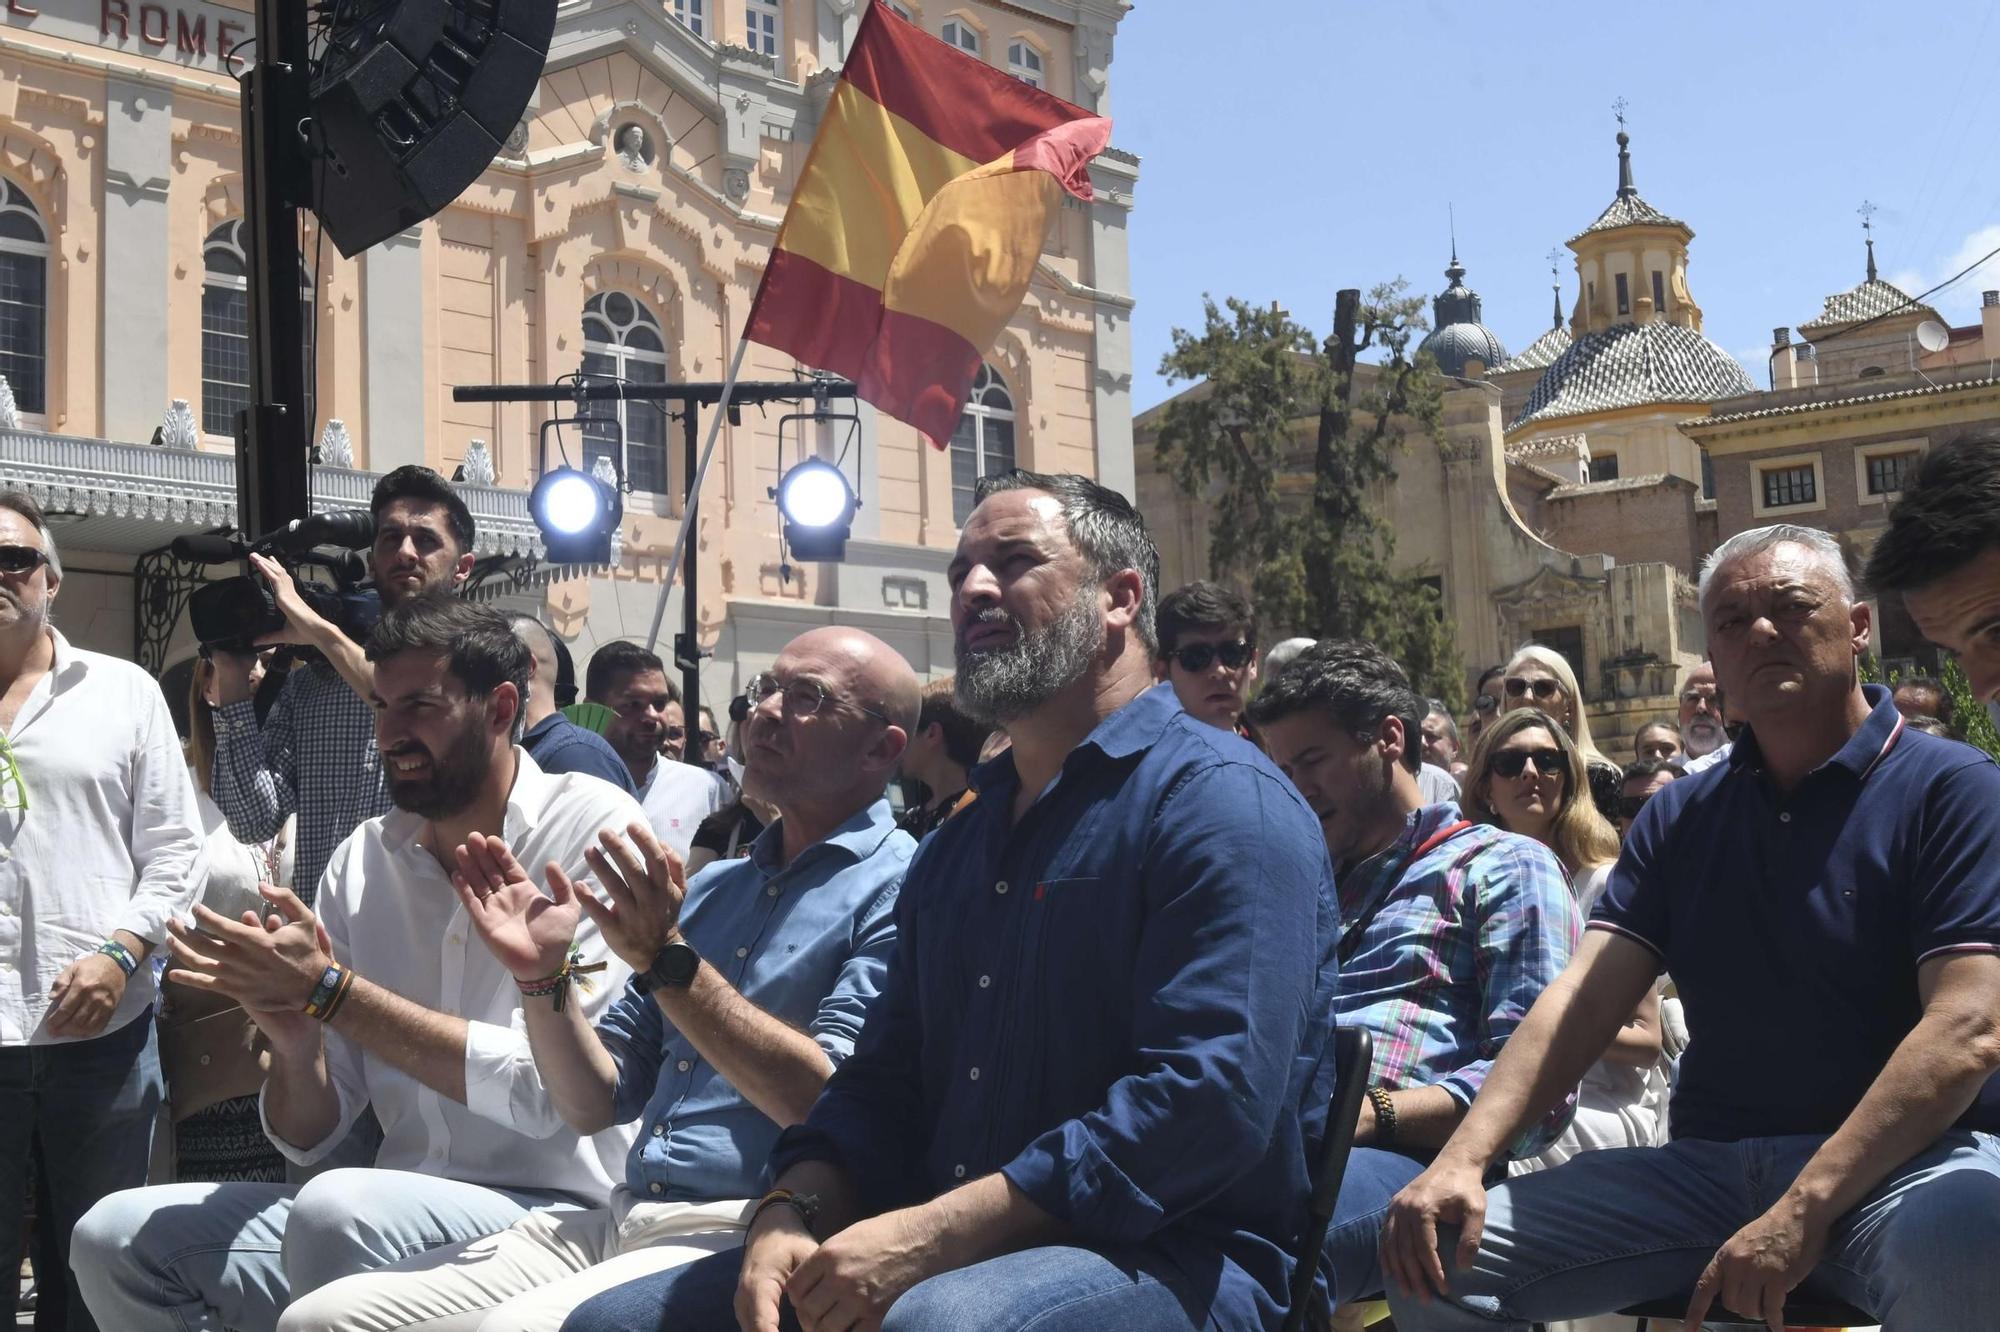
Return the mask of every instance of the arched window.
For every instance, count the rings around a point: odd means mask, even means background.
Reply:
[[[202,428],[207,434],[235,437],[237,412],[248,408],[253,398],[250,363],[250,321],[247,286],[247,257],[242,231],[243,219],[237,218],[218,226],[205,241],[202,298]],[[314,422],[315,380],[313,282],[302,261],[300,275],[303,325],[307,420]]]
[[[980,37],[978,31],[961,20],[953,19],[945,22],[940,30],[943,41],[976,56],[980,49]]]
[[[20,412],[43,413],[46,409],[46,338],[48,247],[44,223],[30,198],[8,180],[0,177],[0,374],[8,379]]]
[[[584,373],[633,384],[658,384],[667,382],[667,356],[660,322],[638,300],[622,292],[611,291],[593,296],[584,307]],[[666,493],[668,489],[665,417],[654,403],[617,401],[592,404],[594,414],[615,413],[621,423],[624,452],[622,463],[626,484],[635,491]],[[601,456],[618,461],[620,430],[606,423],[584,427],[585,470]]]
[[[1044,88],[1044,62],[1041,53],[1031,44],[1023,40],[1015,40],[1008,48],[1008,71],[1015,77],[1035,88]]]
[[[1013,401],[1004,381],[990,365],[983,365],[974,383],[963,414],[950,442],[954,520],[961,527],[974,507],[974,489],[979,479],[1015,468],[1015,414]]]

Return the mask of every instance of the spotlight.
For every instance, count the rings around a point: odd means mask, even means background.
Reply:
[[[842,472],[830,463],[811,458],[795,466],[781,478],[774,495],[784,520],[784,539],[792,554],[803,560],[842,560],[857,505],[855,493]]]
[[[549,563],[560,565],[607,564],[610,560],[611,542],[622,518],[622,503],[617,488],[565,464],[545,473],[530,493],[529,510],[541,533]]]

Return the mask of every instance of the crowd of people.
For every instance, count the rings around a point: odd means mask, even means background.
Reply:
[[[82,1329],[568,1329],[1276,1329],[1285,1315],[1343,1027],[1374,1036],[1358,1126],[1316,1270],[1319,1325],[1354,1326],[1382,1300],[1401,1329],[1594,1327],[1630,1304],[1672,1297],[1782,1325],[1784,1298],[1802,1289],[1847,1301],[1895,1332],[1986,1327],[2000,1288],[1989,1254],[2000,1237],[2000,767],[1952,737],[1952,694],[1931,676],[1863,686],[1872,614],[1836,540],[1808,527],[1768,526],[1723,541],[1700,571],[1708,659],[1680,683],[1677,715],[1644,721],[1622,769],[1605,756],[1571,663],[1533,643],[1481,675],[1461,716],[1369,642],[1289,638],[1262,653],[1253,603],[1206,580],[1164,593],[1146,525],[1126,499],[1082,477],[1016,472],[984,479],[948,570],[956,675],[927,684],[881,639],[838,625],[801,633],[717,715],[685,710],[660,658],[631,642],[601,644],[581,670],[543,622],[450,595],[471,570],[472,518],[447,481],[409,466],[379,483],[371,561],[384,613],[362,641],[317,614],[279,564],[256,562],[286,620],[279,656],[216,648],[194,670],[184,744],[158,686],[137,667],[72,647],[50,621],[62,567],[46,518],[25,495],[0,498],[0,1185],[32,1203],[38,1327]],[[1897,599],[1986,701],[2000,695],[2000,442],[1972,438],[1930,452],[1868,558],[1867,593]],[[31,1241],[10,1211],[0,1241]]]

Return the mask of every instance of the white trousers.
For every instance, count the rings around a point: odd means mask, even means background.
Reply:
[[[392,1266],[335,1281],[292,1303],[279,1322],[279,1332],[389,1332],[401,1328],[430,1332],[556,1332],[573,1308],[600,1292],[741,1245],[753,1199],[693,1203],[636,1201],[621,1185],[608,1207],[558,1212],[537,1211],[497,1234],[431,1251]]]

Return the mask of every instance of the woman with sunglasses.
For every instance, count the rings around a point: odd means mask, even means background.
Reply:
[[[1620,848],[1619,837],[1588,797],[1586,765],[1581,751],[1560,723],[1538,711],[1523,709],[1504,714],[1485,732],[1474,751],[1466,784],[1468,812],[1549,847],[1570,873],[1580,912],[1586,919],[1605,885]],[[1514,1164],[1514,1173],[1555,1165],[1583,1150],[1658,1144],[1665,1082],[1659,1071],[1661,1040],[1658,992],[1643,1001],[1581,1085],[1576,1115],[1569,1130],[1539,1158]]]
[[[1599,751],[1591,735],[1589,719],[1575,675],[1563,655],[1542,645],[1530,644],[1519,648],[1505,667],[1501,683],[1503,712],[1532,707],[1557,721],[1581,753],[1589,780],[1585,788],[1606,823],[1616,820],[1620,768]]]

